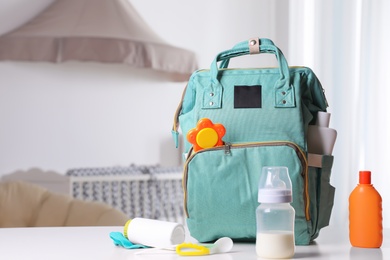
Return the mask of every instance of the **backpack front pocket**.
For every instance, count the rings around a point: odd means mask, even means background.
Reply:
[[[310,237],[308,233],[309,209],[309,201],[307,168],[307,162],[305,154],[295,143],[279,141],[276,142],[264,142],[240,144],[229,144],[199,151],[190,155],[186,162],[184,171],[183,182],[185,197],[184,205],[187,216],[187,224],[192,236],[202,242],[211,241],[226,236],[241,240],[253,240],[256,236],[256,219],[255,214],[258,204],[258,182],[263,166],[283,166],[288,167],[293,187],[293,200],[291,204],[296,212],[295,228],[296,244],[306,243],[306,236]]]

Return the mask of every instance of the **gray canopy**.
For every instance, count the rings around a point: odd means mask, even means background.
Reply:
[[[191,51],[170,45],[157,35],[145,22],[128,0],[57,0],[33,19],[15,30],[0,37],[0,60],[38,61],[59,62],[72,60],[81,61],[91,61],[109,63],[123,63],[133,66],[149,68],[170,73],[185,80],[197,67],[196,55]]]

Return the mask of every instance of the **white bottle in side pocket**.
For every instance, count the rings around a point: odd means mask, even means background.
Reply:
[[[323,112],[319,111],[317,115],[316,125],[309,125],[308,128],[307,144],[309,153],[327,155],[331,155],[332,153],[337,136],[337,132],[335,129],[329,128],[330,117],[331,113]]]

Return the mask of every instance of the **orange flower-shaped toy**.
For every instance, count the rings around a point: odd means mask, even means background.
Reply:
[[[193,146],[194,151],[196,152],[202,149],[207,148],[223,145],[222,137],[224,136],[226,131],[224,126],[221,124],[214,124],[209,118],[203,118],[198,121],[196,128],[191,129],[187,134],[187,139]]]

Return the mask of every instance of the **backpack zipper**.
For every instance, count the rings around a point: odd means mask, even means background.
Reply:
[[[298,147],[295,143],[287,141],[272,141],[270,142],[252,142],[240,144],[236,144],[226,143],[222,146],[214,147],[206,149],[201,150],[194,154],[192,147],[190,150],[184,166],[183,176],[182,183],[184,194],[184,208],[187,219],[189,216],[187,206],[187,186],[188,170],[188,166],[189,162],[193,159],[195,155],[199,153],[220,150],[224,150],[224,155],[230,155],[232,149],[253,147],[266,146],[286,146],[290,147],[294,149],[303,167],[301,175],[304,179],[304,191],[303,195],[304,199],[305,215],[307,222],[310,218],[309,206],[310,202],[308,186],[308,164],[306,156],[304,151]]]

